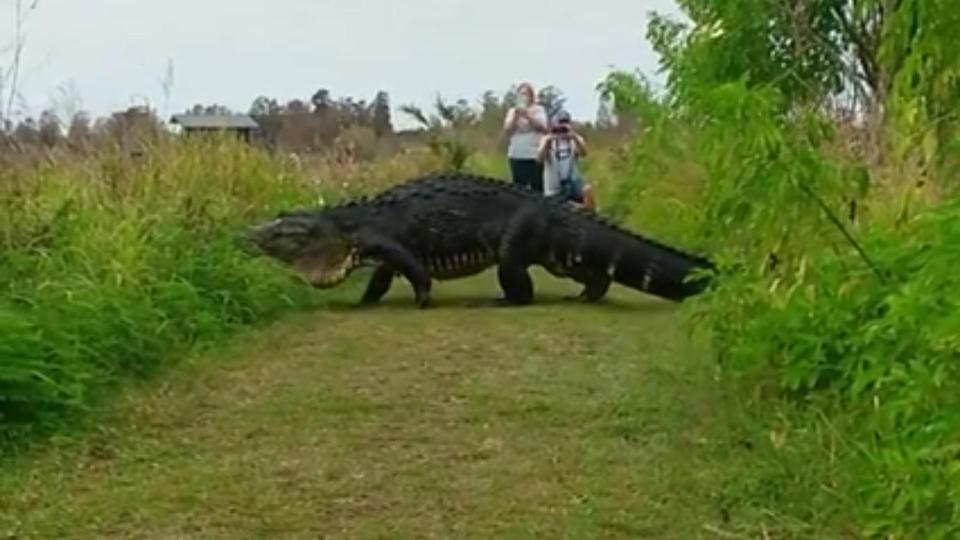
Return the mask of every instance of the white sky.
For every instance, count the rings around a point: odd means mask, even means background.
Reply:
[[[20,112],[34,115],[63,100],[62,87],[79,96],[81,108],[99,116],[135,104],[150,104],[166,117],[198,103],[219,103],[244,112],[259,94],[284,100],[309,97],[317,88],[326,87],[334,97],[349,96],[371,100],[379,88],[388,91],[394,108],[407,102],[429,107],[438,92],[448,99],[465,98],[475,102],[487,88],[501,93],[518,80],[530,80],[538,87],[553,83],[567,95],[567,107],[575,117],[593,119],[597,108],[596,83],[613,68],[640,69],[653,77],[656,59],[644,37],[649,10],[678,15],[674,0],[555,0],[547,2],[436,0],[23,0],[25,5],[37,2],[24,27],[26,38],[20,89],[27,107]],[[0,0],[0,68],[7,69],[11,63],[16,0]],[[167,104],[161,83],[170,61],[173,67],[173,88]],[[403,125],[403,115],[394,110],[394,125]]]

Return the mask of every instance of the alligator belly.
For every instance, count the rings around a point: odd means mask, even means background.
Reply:
[[[495,262],[494,257],[490,254],[469,253],[456,255],[432,257],[425,261],[432,278],[439,280],[452,280],[472,276],[481,273],[491,267]]]

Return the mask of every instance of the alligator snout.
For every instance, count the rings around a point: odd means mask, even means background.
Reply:
[[[261,245],[264,229],[264,225],[255,225],[248,227],[235,236],[234,241],[235,246],[241,251],[249,255],[258,255],[262,253]]]

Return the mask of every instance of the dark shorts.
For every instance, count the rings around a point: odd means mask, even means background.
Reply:
[[[509,159],[510,169],[513,183],[525,186],[539,193],[543,193],[543,164],[537,160],[533,159]]]
[[[577,177],[574,178],[561,180],[560,185],[560,189],[558,196],[571,201],[579,203],[583,203],[583,182]]]

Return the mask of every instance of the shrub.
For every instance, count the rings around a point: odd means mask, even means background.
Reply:
[[[756,453],[755,476],[732,483],[724,496],[799,520],[833,520],[869,536],[948,538],[960,533],[959,467],[960,397],[956,359],[960,350],[957,277],[960,201],[954,196],[920,202],[916,178],[896,178],[896,183],[878,184],[905,169],[898,163],[869,168],[844,149],[830,118],[819,108],[785,107],[777,88],[733,82],[687,89],[696,106],[684,112],[664,110],[639,137],[623,164],[618,211],[626,218],[663,231],[666,237],[709,251],[724,267],[713,290],[689,303],[690,322],[710,336],[727,383],[740,390],[755,426],[779,441],[768,454]],[[868,210],[854,224],[844,212],[852,199]],[[670,177],[681,169],[694,174]]]

